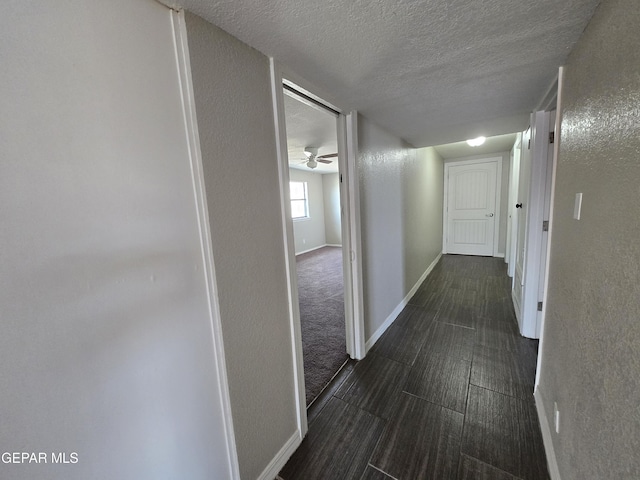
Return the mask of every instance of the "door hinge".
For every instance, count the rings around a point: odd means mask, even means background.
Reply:
[[[543,306],[543,302],[538,302],[537,309],[537,311],[542,311]]]
[[[528,149],[532,148],[531,147],[531,139],[529,139],[528,142]]]
[[[542,228],[544,232],[548,232],[549,228],[549,221],[543,221]]]
[[[549,143],[552,144],[554,143],[555,133],[553,132],[549,132]]]

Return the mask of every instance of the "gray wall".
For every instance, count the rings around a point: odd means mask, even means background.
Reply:
[[[405,244],[403,249],[405,274],[404,282],[407,287],[411,288],[424,273],[426,269],[442,251],[443,223],[443,161],[435,149],[428,147],[415,150],[415,158],[405,165],[403,193],[404,233]]]
[[[293,222],[295,249],[296,254],[317,248],[326,244],[325,227],[325,208],[323,178],[324,175],[318,173],[302,171],[297,169],[289,169],[290,181],[307,182],[307,188],[309,204],[309,219],[295,220]]]
[[[502,178],[499,186],[501,190],[500,213],[500,218],[498,244],[498,255],[505,255],[506,249],[508,213],[508,202],[509,184],[510,168],[511,166],[510,151],[487,154],[477,155],[448,159],[444,160],[445,163],[483,158],[502,157]]]
[[[543,396],[546,416],[553,419],[553,402],[557,401],[560,411],[560,435],[552,434],[562,480],[607,479],[640,479],[640,381],[640,201],[640,133],[639,129],[640,107],[640,18],[637,0],[610,0],[602,3],[568,60],[555,199],[551,251],[548,306],[543,340],[540,392]],[[582,219],[572,219],[576,192],[583,192]]]
[[[62,2],[6,2],[0,20],[0,83],[3,98],[0,110],[0,372],[0,443],[2,452],[46,452],[47,463],[15,465],[0,463],[0,478],[13,480],[156,479],[195,479],[228,478],[219,387],[216,379],[211,324],[194,191],[169,9],[152,0],[92,2],[79,0]],[[78,453],[77,464],[51,465],[51,452]]]
[[[359,115],[358,120],[359,178],[360,186],[365,325],[365,336],[367,340],[378,330],[442,250],[443,164],[438,154],[431,148],[418,150]]]
[[[267,57],[194,15],[186,15],[196,105],[203,159],[217,280],[235,431],[242,479],[252,479],[258,476],[296,430],[293,375],[282,225],[280,210],[278,169]]]
[[[340,189],[339,180],[339,173],[333,174],[323,174],[322,176],[324,199],[325,233],[326,243],[332,245],[342,245],[341,224]]]

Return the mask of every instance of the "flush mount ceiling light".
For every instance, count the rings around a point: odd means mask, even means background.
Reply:
[[[476,138],[467,140],[468,145],[474,147],[482,145],[485,142],[486,138],[487,137],[481,136]]]

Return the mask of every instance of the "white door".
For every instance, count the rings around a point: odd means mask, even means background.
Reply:
[[[549,154],[549,126],[550,112],[540,111],[534,113],[531,118],[531,128],[523,135],[518,206],[518,241],[516,265],[512,295],[521,335],[530,338],[538,338],[540,333],[540,313],[541,289],[540,282],[546,267],[546,243],[547,235],[544,229],[543,221],[547,220],[550,203],[550,181],[548,165],[553,159]]]
[[[505,260],[509,263],[507,272],[509,277],[513,278],[515,274],[515,270],[517,246],[518,230],[517,216],[519,210],[515,206],[518,201],[518,194],[520,171],[522,133],[518,133],[517,138],[511,153],[510,180],[509,184],[508,211],[509,217],[507,221],[508,228]]]
[[[494,243],[497,239],[496,229],[498,216],[497,208],[498,202],[498,176],[500,169],[501,157],[476,161],[447,164],[445,168],[446,172],[445,241],[445,253],[490,256],[494,255]]]
[[[545,273],[548,259],[547,254],[548,241],[549,237],[548,230],[551,207],[551,196],[554,150],[550,144],[547,150],[546,169],[540,175],[540,179],[544,182],[543,209],[543,221],[546,225],[540,234],[540,257],[538,279],[538,291],[537,300],[541,302],[545,295]],[[536,337],[540,337],[540,329],[542,321],[542,307],[536,311],[536,326],[535,333]],[[549,111],[549,126],[548,131],[553,133],[555,125],[555,120],[556,110]]]
[[[527,129],[522,135],[519,170],[519,181],[516,204],[515,203],[516,229],[516,241],[515,268],[513,280],[512,295],[514,306],[520,329],[522,331],[522,294],[524,282],[526,230],[527,224],[528,199],[530,187],[531,165],[531,151],[530,147],[531,129]]]

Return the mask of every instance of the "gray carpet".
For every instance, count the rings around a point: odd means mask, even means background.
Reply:
[[[342,260],[342,250],[338,247],[324,247],[317,250],[296,256],[300,310],[307,406],[314,400],[348,358],[346,352]]]

